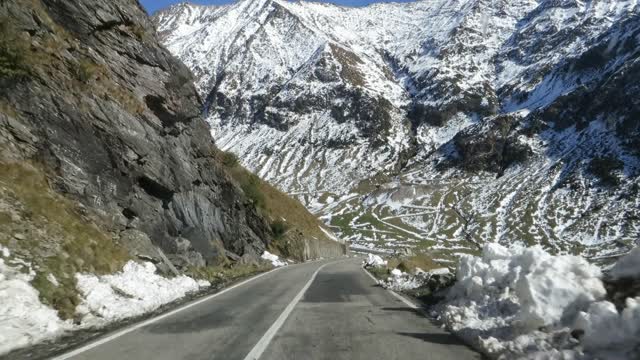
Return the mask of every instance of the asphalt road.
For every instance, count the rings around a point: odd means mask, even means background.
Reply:
[[[171,360],[184,359],[264,360],[349,359],[417,359],[424,360],[453,359],[457,360],[480,359],[479,355],[460,343],[456,338],[432,324],[417,311],[379,286],[359,267],[360,259],[350,259],[309,263],[278,269],[167,316],[149,321],[115,333],[56,359],[90,359],[94,360],[135,359]]]

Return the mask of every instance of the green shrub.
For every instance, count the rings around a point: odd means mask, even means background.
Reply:
[[[100,274],[109,274],[121,269],[129,258],[128,253],[96,225],[81,216],[75,203],[53,192],[50,188],[44,171],[28,163],[12,164],[0,163],[0,201],[9,204],[20,210],[20,221],[13,221],[5,215],[0,217],[0,242],[11,248],[12,254],[31,263],[36,273],[32,285],[38,290],[41,301],[57,310],[63,319],[72,319],[75,315],[75,308],[81,301],[76,286],[75,273],[86,272]],[[24,240],[12,243],[8,241],[7,234],[22,233],[29,234]],[[54,285],[47,279],[48,275],[54,275],[60,284]]]
[[[147,38],[147,33],[146,29],[142,26],[138,24],[136,24],[131,27],[131,29],[132,33],[140,40],[146,40]]]
[[[9,27],[7,19],[0,19],[0,78],[18,78],[30,75],[29,67],[27,61],[29,57],[29,44],[23,39],[19,37],[17,33],[13,29]]]
[[[614,186],[619,185],[620,181],[615,172],[615,171],[623,169],[624,163],[615,157],[611,156],[606,156],[608,157],[595,158],[590,161],[589,167],[589,171],[594,175],[598,177],[603,184],[610,186]]]
[[[271,230],[275,239],[282,239],[286,233],[289,229],[289,225],[285,222],[281,220],[275,220],[270,224]]]
[[[253,201],[256,207],[263,208],[265,207],[265,198],[263,194],[260,189],[260,179],[256,176],[250,173],[244,181],[243,180],[241,186],[243,191],[248,198]]]
[[[233,168],[237,166],[239,162],[237,157],[234,153],[228,152],[222,152],[222,163],[225,167],[229,168]]]
[[[105,71],[103,67],[99,65],[88,59],[83,59],[79,61],[79,62],[76,68],[76,76],[81,82],[86,83],[90,82],[91,80],[99,78]]]
[[[386,267],[368,267],[366,270],[370,273],[376,278],[380,280],[386,280],[389,276],[390,270]]]

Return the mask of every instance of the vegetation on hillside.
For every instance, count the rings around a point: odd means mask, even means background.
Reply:
[[[287,195],[261,179],[240,165],[236,156],[227,152],[220,151],[218,157],[229,173],[238,184],[245,194],[269,220],[273,238],[270,250],[283,256],[300,260],[305,247],[301,242],[303,238],[314,238],[322,242],[332,242],[321,229],[322,223],[313,215],[297,200]]]
[[[32,284],[39,291],[41,301],[57,310],[63,319],[73,318],[76,307],[80,301],[76,285],[75,274],[85,272],[99,274],[113,273],[120,270],[129,257],[126,251],[115,242],[84,214],[83,207],[53,192],[50,188],[44,172],[32,164],[18,164],[0,163],[0,226],[3,230],[0,234],[0,244],[9,247],[13,256],[31,262],[31,266],[35,271],[35,277]],[[50,280],[53,276],[57,283]]]

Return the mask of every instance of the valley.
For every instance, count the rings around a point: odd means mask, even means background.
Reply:
[[[634,118],[638,105],[634,97],[638,60],[639,15],[635,1],[421,1],[404,4],[377,4],[353,9],[322,3],[269,0],[247,0],[224,6],[175,5],[154,15],[163,43],[193,71],[217,145],[236,154],[244,165],[301,202],[355,248],[390,252],[407,247],[434,250],[443,261],[462,253],[476,252],[483,242],[540,244],[555,251],[577,253],[596,259],[626,252],[640,235],[638,188],[638,123]]]

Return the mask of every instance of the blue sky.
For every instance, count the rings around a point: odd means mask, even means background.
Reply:
[[[158,10],[169,6],[174,3],[183,2],[180,0],[140,0],[150,14]],[[375,2],[380,2],[382,1],[362,0],[333,0],[328,2],[334,3],[347,6],[361,6],[369,4]],[[234,2],[227,0],[192,0],[188,2],[200,4],[213,4],[217,5],[229,3]],[[394,0],[397,2],[409,2],[414,0]]]

